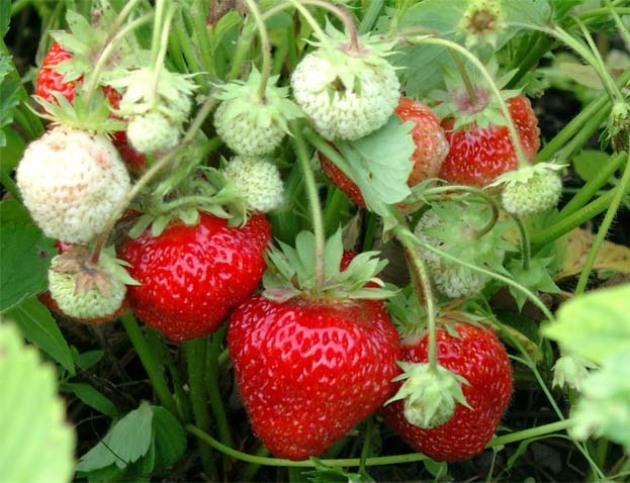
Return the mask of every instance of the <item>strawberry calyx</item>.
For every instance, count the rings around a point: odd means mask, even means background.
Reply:
[[[554,375],[552,385],[555,387],[563,388],[568,387],[580,391],[582,390],[582,384],[587,378],[591,369],[597,367],[591,362],[576,354],[563,354],[556,362],[553,368]]]
[[[37,115],[49,121],[53,124],[96,134],[111,134],[125,129],[125,123],[111,116],[111,108],[102,91],[98,90],[90,95],[82,91],[76,91],[72,104],[62,93],[57,92],[51,93],[56,102],[50,102],[39,96],[35,96],[35,100],[41,105],[43,112],[32,111]]]
[[[448,422],[452,416],[458,403],[470,408],[462,391],[462,384],[468,384],[467,380],[463,377],[450,371],[442,366],[438,365],[433,369],[428,363],[413,363],[397,361],[403,373],[393,379],[394,383],[404,381],[396,394],[385,403],[386,405],[396,401],[403,400],[403,409],[406,420],[413,425],[425,429],[430,429]]]
[[[265,93],[262,99],[258,93],[262,74],[254,67],[246,81],[236,80],[219,86],[219,92],[214,96],[222,101],[216,111],[214,121],[217,132],[231,150],[238,154],[253,156],[261,156],[271,153],[280,143],[283,137],[289,133],[288,122],[304,116],[302,112],[298,106],[288,98],[289,94],[289,88],[276,86],[279,76],[272,76],[266,84]]]
[[[473,91],[471,93],[460,73],[453,71],[446,71],[444,78],[446,85],[446,89],[433,92],[430,97],[435,104],[433,111],[448,124],[449,129],[456,130],[470,127],[487,128],[491,126],[506,126],[510,121],[505,119],[502,111],[500,102],[477,71],[470,70],[465,73],[470,79]],[[507,90],[503,89],[515,72],[509,72],[495,81],[496,85],[500,90],[501,98],[506,101],[521,94],[519,90]],[[493,61],[486,67],[493,77],[497,77],[498,65]]]
[[[339,230],[326,241],[325,250],[325,278],[323,286],[319,287],[316,279],[315,234],[306,231],[300,232],[296,238],[295,248],[280,241],[267,251],[268,269],[263,278],[264,291],[263,295],[267,298],[281,303],[296,297],[302,296],[318,299],[350,300],[355,299],[384,299],[393,296],[397,290],[392,286],[384,282],[378,275],[388,262],[377,258],[379,252],[371,251],[360,253],[342,268],[342,262],[344,255],[342,232]]]

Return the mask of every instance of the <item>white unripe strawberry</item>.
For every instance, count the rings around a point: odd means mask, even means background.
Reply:
[[[260,73],[254,69],[246,81],[235,81],[222,86],[222,90],[216,97],[222,101],[215,113],[214,124],[217,132],[230,149],[237,154],[247,156],[264,156],[270,154],[280,143],[288,131],[288,121],[303,116],[300,110],[288,97],[288,87],[276,87],[277,77],[271,77],[266,85],[265,94],[262,100],[259,92],[261,77]]]
[[[155,112],[149,112],[149,113],[131,118],[126,131],[127,137],[132,147],[137,151],[144,154],[167,150],[177,145],[181,136],[180,129],[162,114]]]
[[[526,166],[507,173],[498,178],[494,184],[504,184],[501,199],[503,206],[507,212],[519,216],[530,216],[542,213],[553,208],[558,204],[562,191],[562,181],[557,172],[559,167],[550,163],[540,163],[535,165]]]
[[[279,207],[283,202],[284,186],[278,168],[271,162],[262,158],[235,156],[230,160],[223,173],[226,179],[245,200],[251,210],[266,213]]]
[[[383,126],[389,119],[398,103],[400,95],[400,85],[394,68],[385,58],[390,47],[370,41],[369,37],[361,40],[359,51],[352,51],[347,44],[347,40],[339,37],[338,33],[333,33],[331,41],[337,43],[338,47],[333,49],[326,44],[304,57],[293,72],[291,83],[294,97],[304,112],[309,116],[318,132],[327,139],[355,140],[367,135]]]
[[[61,311],[69,317],[82,320],[103,319],[115,314],[120,308],[126,295],[126,287],[124,283],[112,278],[107,292],[103,292],[95,285],[91,285],[82,289],[77,287],[77,273],[60,273],[51,268],[48,273],[49,291]]]
[[[116,149],[106,137],[78,130],[56,127],[28,146],[18,167],[16,177],[25,205],[38,225],[48,237],[72,243],[87,243],[101,232],[130,189],[130,177]]]
[[[490,210],[485,205],[473,204],[443,203],[434,205],[420,219],[414,231],[415,235],[424,242],[470,264],[486,269],[498,269],[501,265],[506,251],[512,247],[503,238],[503,234],[507,228],[507,224],[503,222],[496,223],[488,232],[480,235],[480,231],[491,219]],[[490,279],[490,277],[441,256],[427,249],[421,248],[418,251],[425,261],[437,290],[451,298],[472,296],[481,292]]]

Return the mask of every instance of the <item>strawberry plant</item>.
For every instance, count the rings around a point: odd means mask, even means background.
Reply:
[[[627,227],[630,192],[630,5],[627,0],[63,0],[0,0],[0,428],[0,481],[474,481],[624,481],[630,474],[630,253]]]

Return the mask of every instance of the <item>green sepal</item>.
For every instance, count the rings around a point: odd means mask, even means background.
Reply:
[[[553,257],[547,257],[543,258],[535,256],[530,259],[529,267],[527,269],[523,268],[523,263],[521,259],[517,258],[511,259],[506,268],[512,278],[521,285],[534,292],[538,291],[553,294],[561,292],[560,288],[555,283],[550,273],[549,265],[554,261]],[[509,288],[510,293],[514,298],[520,312],[527,300],[527,296],[520,291],[511,286]]]
[[[117,258],[116,257],[115,246],[109,246],[102,250],[99,259],[99,266],[106,270],[113,278],[125,284],[126,285],[139,286],[141,283],[130,276],[127,270],[131,265],[127,261]]]
[[[272,247],[267,253],[269,267],[263,278],[264,294],[267,298],[278,301],[285,301],[306,292],[315,296],[325,296],[341,299],[382,299],[392,297],[398,290],[393,286],[385,283],[377,276],[388,263],[377,258],[378,252],[374,251],[361,253],[355,257],[343,272],[340,268],[343,252],[342,233],[340,229],[327,240],[325,248],[325,282],[323,287],[317,288],[316,278],[315,235],[307,231],[300,232],[296,238],[295,248],[278,240],[278,247]],[[377,287],[365,287],[369,283],[373,283]]]
[[[428,363],[413,363],[397,361],[404,373],[393,379],[394,383],[404,381],[397,393],[384,404],[386,405],[396,401],[403,400],[404,416],[410,424],[425,429],[430,429],[448,422],[455,411],[456,404],[460,404],[472,410],[462,391],[462,384],[470,384],[464,377],[453,372],[438,364],[433,370]]]
[[[508,122],[502,112],[500,103],[476,68],[471,68],[466,71],[473,86],[476,86],[477,102],[473,103],[464,85],[460,75],[457,71],[449,70],[444,71],[444,78],[446,89],[432,92],[429,97],[435,104],[433,110],[440,119],[451,118],[455,120],[453,130],[457,130],[465,126],[474,125],[480,128],[487,128],[491,126],[506,126]],[[502,99],[506,101],[520,94],[520,90],[502,90],[517,71],[513,70],[504,74],[494,82],[500,90]],[[495,59],[485,67],[495,79],[499,67]]]
[[[81,92],[77,93],[72,104],[61,93],[53,92],[56,102],[49,102],[36,95],[35,100],[43,107],[44,113],[32,110],[37,115],[58,125],[99,134],[104,134],[124,130],[126,126],[124,122],[111,117],[111,112],[109,104],[104,95],[99,89],[94,92],[88,101],[86,94]]]
[[[244,114],[248,116],[256,115],[256,124],[262,127],[266,127],[276,123],[285,133],[291,134],[287,122],[305,116],[296,103],[289,99],[289,86],[277,87],[279,76],[271,76],[267,83],[264,98],[261,102],[258,96],[258,91],[261,78],[260,72],[254,67],[246,81],[237,80],[218,86],[219,92],[215,94],[216,98],[223,101],[229,101],[225,114],[225,121],[231,121]]]

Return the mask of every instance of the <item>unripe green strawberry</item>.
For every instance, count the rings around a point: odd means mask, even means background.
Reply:
[[[322,44],[318,49],[304,57],[292,74],[291,83],[294,96],[301,108],[311,119],[317,131],[327,139],[355,140],[367,135],[383,126],[391,116],[398,103],[400,95],[400,85],[394,68],[385,58],[388,54],[389,46],[376,43],[368,37],[362,38],[360,42],[359,51],[353,50],[345,37],[335,31],[331,31],[330,44]]]
[[[539,163],[539,164],[523,167],[500,176],[493,185],[504,184],[501,198],[503,206],[507,212],[519,216],[529,216],[539,214],[555,207],[559,201],[562,191],[562,181],[556,170],[561,168],[550,163]]]
[[[230,161],[224,171],[224,176],[245,199],[251,210],[266,213],[279,207],[283,201],[284,186],[278,168],[271,162],[262,158],[235,156]]]
[[[128,124],[126,133],[128,140],[133,148],[137,151],[144,154],[167,150],[177,145],[181,137],[179,127],[175,125],[162,114],[155,112],[151,112],[146,114],[133,117]]]
[[[296,105],[288,99],[288,87],[276,87],[277,77],[273,77],[267,82],[264,96],[261,100],[259,91],[261,78],[260,73],[254,69],[246,81],[235,81],[223,86],[222,92],[215,97],[223,100],[215,112],[214,121],[215,127],[217,132],[231,150],[240,155],[249,156],[262,156],[270,154],[280,143],[288,131],[287,121],[300,117],[302,113]]]
[[[122,305],[126,294],[125,280],[128,276],[122,267],[118,266],[116,261],[102,252],[98,266],[89,262],[89,252],[81,248],[77,248],[53,257],[48,273],[49,292],[59,309],[70,318],[83,321],[106,320],[118,312]]]
[[[72,129],[56,127],[28,146],[18,167],[16,177],[25,204],[35,221],[48,237],[72,243],[87,243],[101,232],[130,189],[130,179],[124,164],[114,146],[106,137]]]
[[[508,225],[503,222],[496,223],[488,232],[480,235],[480,232],[491,219],[490,209],[485,205],[474,203],[440,203],[434,205],[420,219],[414,232],[419,239],[465,262],[488,269],[497,269],[501,266],[505,252],[512,247],[502,237]],[[427,264],[434,282],[439,291],[451,298],[471,296],[480,293],[490,279],[488,276],[446,259],[427,249],[422,248],[418,251]]]

